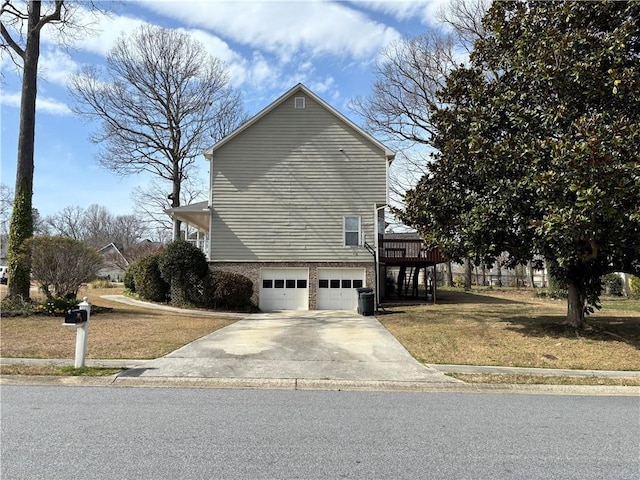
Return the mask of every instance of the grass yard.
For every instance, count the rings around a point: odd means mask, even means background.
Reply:
[[[217,317],[150,310],[102,299],[101,295],[109,295],[122,293],[123,289],[93,289],[89,288],[78,296],[87,295],[92,305],[110,308],[109,312],[92,314],[90,322],[87,358],[100,359],[151,359],[164,355],[194,340],[234,322],[233,318],[222,316]],[[76,330],[62,325],[63,317],[30,316],[0,318],[0,352],[2,357],[57,358],[74,358]]]
[[[609,370],[640,370],[640,301],[606,299],[603,309],[588,318],[589,328],[581,332],[562,324],[566,311],[566,302],[534,297],[531,290],[506,290],[480,290],[469,293],[456,290],[439,290],[437,305],[401,306],[389,309],[387,314],[377,316],[382,324],[422,363]]]
[[[468,383],[512,384],[539,385],[594,385],[617,386],[640,386],[640,379],[636,378],[611,378],[589,377],[568,377],[533,375],[488,374],[487,374],[447,374],[450,376]]]

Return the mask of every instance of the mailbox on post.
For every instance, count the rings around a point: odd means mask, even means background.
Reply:
[[[77,309],[69,310],[65,315],[65,319],[63,325],[72,328],[76,328],[76,340],[75,359],[74,368],[80,368],[85,366],[85,360],[86,354],[91,306],[87,301],[87,297],[84,297],[82,302],[79,304]]]
[[[83,323],[87,321],[87,310],[75,309],[77,310],[69,310],[65,315],[65,324],[76,324]]]

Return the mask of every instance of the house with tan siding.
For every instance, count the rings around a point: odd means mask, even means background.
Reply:
[[[249,277],[254,283],[254,300],[261,310],[330,309],[356,309],[358,287],[368,286],[375,289],[377,243],[384,229],[384,209],[388,202],[388,167],[395,156],[392,152],[303,85],[298,84],[222,140],[204,152],[210,170],[210,192],[208,201],[168,210],[169,214],[197,229],[195,241],[205,252],[212,269],[236,272]]]

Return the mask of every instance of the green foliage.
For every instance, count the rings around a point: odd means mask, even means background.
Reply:
[[[554,277],[555,276],[549,275],[549,284],[548,293],[549,297],[556,299],[567,299],[568,295],[566,284],[559,280]]]
[[[623,282],[621,277],[615,273],[609,273],[611,274],[604,275],[601,279],[604,288],[606,293],[610,295],[617,296],[623,296]]]
[[[3,298],[0,304],[0,310],[2,314],[2,317],[17,316],[29,316],[35,313],[35,304],[29,300],[25,300],[19,297],[15,298],[9,297]]]
[[[476,261],[487,261],[506,251],[512,263],[525,263],[535,255],[544,257],[557,280],[568,287],[578,317],[568,319],[576,326],[582,326],[585,314],[600,306],[601,276],[614,270],[640,274],[640,95],[640,36],[640,2],[494,2],[483,22],[489,34],[475,44],[469,67],[460,67],[450,73],[432,115],[432,146],[436,149],[426,175],[405,197],[406,209],[401,218],[455,260],[469,255]]]
[[[253,294],[253,285],[250,279],[242,275],[234,273],[221,271],[212,271],[213,287],[213,302],[215,308],[226,308],[234,310],[246,309],[251,307],[251,298]]]
[[[8,295],[14,299],[21,298],[26,300],[30,299],[31,267],[31,260],[27,242],[33,235],[32,189],[29,182],[25,179],[18,186],[15,194],[8,241],[8,272],[9,284]]]
[[[75,299],[78,289],[84,284],[94,279],[103,263],[103,259],[96,249],[81,242],[69,238],[57,236],[38,236],[27,241],[26,246],[30,250],[32,261],[32,277],[35,282],[39,283],[41,291],[50,299],[58,297],[63,298]]]
[[[125,272],[123,280],[124,286],[131,292],[136,292],[135,281],[135,274],[138,264],[137,260],[130,263]]]
[[[209,270],[207,260],[204,252],[189,242],[182,240],[177,240],[167,245],[160,258],[159,267],[162,278],[171,285],[171,298],[173,302],[180,303],[189,303],[189,288],[200,280],[206,277]]]
[[[137,260],[133,275],[135,290],[141,298],[157,302],[167,302],[169,290],[169,285],[163,278],[160,271],[159,265],[161,261],[162,253],[152,253],[144,256]]]
[[[640,296],[640,276],[638,276],[632,275],[629,283],[631,292],[630,293],[635,296]]]
[[[206,276],[193,282],[188,289],[188,302],[199,307],[215,309],[224,309],[240,311],[250,311],[253,307],[251,300],[253,293],[253,285],[250,279],[242,275],[229,272],[215,271],[210,270]]]

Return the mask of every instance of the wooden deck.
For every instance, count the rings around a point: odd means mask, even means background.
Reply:
[[[388,265],[394,265],[398,266],[403,265],[426,266],[446,262],[439,249],[428,249],[422,240],[418,239],[396,239],[392,240],[386,239],[379,240],[380,249],[379,254],[379,261]]]

